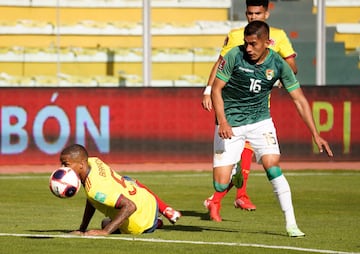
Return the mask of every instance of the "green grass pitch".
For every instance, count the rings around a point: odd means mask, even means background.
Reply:
[[[149,187],[170,205],[182,212],[183,216],[176,225],[172,225],[164,218],[164,227],[151,234],[145,234],[137,236],[125,235],[112,235],[108,237],[87,238],[83,237],[72,237],[69,232],[78,228],[81,221],[85,200],[83,189],[74,197],[69,199],[59,199],[52,195],[48,187],[48,178],[50,174],[26,174],[0,175],[0,254],[17,253],[85,253],[89,254],[134,253],[197,253],[225,253],[360,253],[360,171],[311,171],[284,171],[292,190],[294,208],[300,229],[306,233],[306,238],[290,238],[286,235],[283,215],[263,171],[251,171],[247,191],[258,208],[254,213],[233,208],[233,201],[235,194],[234,189],[223,199],[221,212],[224,222],[218,223],[209,220],[207,212],[202,203],[213,192],[211,172],[146,172],[128,173],[128,175],[138,179]],[[89,228],[99,228],[102,215],[97,211]]]

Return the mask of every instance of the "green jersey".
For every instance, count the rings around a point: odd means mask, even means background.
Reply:
[[[226,82],[226,84],[222,91],[222,96],[224,103],[225,114],[228,122],[232,127],[236,127],[261,121],[270,118],[270,94],[275,82],[279,79],[288,92],[292,91],[300,87],[300,85],[288,64],[277,53],[270,49],[268,54],[264,62],[260,64],[254,64],[249,62],[246,58],[246,52],[244,46],[242,45],[233,48],[224,56],[222,61],[219,66],[217,72],[216,77]]]

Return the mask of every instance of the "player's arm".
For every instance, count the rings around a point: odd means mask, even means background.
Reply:
[[[206,88],[205,89],[203,95],[202,105],[205,110],[209,111],[213,110],[212,109],[211,90],[216,76],[216,72],[220,62],[221,62],[222,58],[222,57],[220,54],[218,59],[214,64],[211,70]]]
[[[226,84],[226,82],[218,78],[215,78],[211,93],[211,97],[212,99],[216,117],[219,127],[218,133],[221,138],[226,139],[230,139],[233,135],[232,129],[230,125],[228,124],[225,113],[224,108],[224,102],[222,96],[222,90]]]
[[[297,74],[298,71],[296,62],[295,58],[295,54],[294,56],[291,56],[284,59],[289,65],[292,70],[293,70],[294,74]]]
[[[328,156],[332,157],[333,153],[329,146],[327,141],[322,138],[319,134],[315,126],[314,120],[312,114],[310,106],[306,98],[303,93],[302,89],[300,87],[290,92],[289,93],[296,107],[299,114],[309,129],[314,139],[314,140],[318,147],[320,152],[323,152],[324,147],[328,155]]]
[[[294,73],[295,74],[297,74],[298,71],[296,61],[296,53],[285,31],[281,30],[279,35],[278,42],[279,46],[279,50],[278,52],[282,57],[288,64]]]
[[[203,93],[202,105],[205,110],[210,111],[212,110],[213,104],[212,106],[211,91],[212,87],[215,80],[218,67],[222,60],[225,53],[226,52],[233,47],[235,42],[231,38],[231,31],[226,37],[224,41],[223,47],[217,60],[214,64],[212,68],[209,76],[207,85]]]
[[[84,211],[82,222],[80,226],[79,230],[71,232],[73,233],[71,234],[81,234],[85,233],[88,226],[96,210],[88,200],[86,200],[86,205]]]
[[[118,213],[116,215],[111,221],[110,223],[105,226],[102,230],[90,230],[85,233],[85,235],[107,235],[112,233],[119,228],[120,225],[135,212],[137,208],[134,202],[122,195],[117,203],[116,208],[118,209]]]

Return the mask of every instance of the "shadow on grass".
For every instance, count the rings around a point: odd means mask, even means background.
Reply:
[[[184,225],[165,225],[160,229],[156,230],[173,231],[195,232],[213,231],[216,232],[226,232],[245,233],[240,230],[231,229],[227,228],[215,227],[202,226]],[[52,233],[71,234],[69,233],[73,230],[54,229],[50,229],[52,230],[29,230],[29,232],[34,233]],[[288,237],[287,235],[275,232],[265,231],[253,231],[251,232],[245,232],[248,234],[260,234],[267,235],[280,236],[284,236]],[[43,236],[36,235],[32,236],[26,236],[26,238],[33,239],[51,239],[54,237],[50,236]],[[113,235],[120,235],[122,234],[118,232],[114,232]]]
[[[28,230],[29,232],[34,233],[55,233],[68,234],[73,231],[75,230],[71,230],[57,229],[48,229],[46,230]],[[37,236],[36,238],[38,238]]]
[[[265,235],[280,236],[288,238],[290,237],[287,234],[283,233],[276,232],[266,231],[250,231],[248,232],[247,233],[247,234],[251,234],[258,235],[258,234]]]
[[[208,212],[189,211],[181,211],[182,215],[188,217],[196,217],[200,219],[200,220],[209,221],[211,220]],[[235,222],[239,222],[235,220],[223,219],[223,221]]]
[[[208,212],[204,212],[204,213],[196,211],[181,211],[181,212],[183,216],[192,217],[196,217],[201,219],[202,220],[209,220],[210,218]]]
[[[242,230],[233,229],[227,228],[222,227],[221,223],[214,222],[213,221],[214,225],[219,225],[216,227],[217,226],[211,227],[205,226],[183,225],[176,224],[174,225],[165,225],[159,230],[176,231],[201,232],[206,231],[227,232],[231,232],[251,234],[258,235],[258,234],[265,235],[280,236],[284,236],[288,238],[287,234],[277,233],[279,232],[264,231],[266,230],[260,231],[251,231],[245,232]],[[189,211],[181,211],[183,217],[195,217],[205,221],[210,221],[209,213],[207,212]],[[223,219],[223,222],[238,222],[240,221],[235,220]]]
[[[49,233],[56,233],[67,234],[71,232],[71,230],[56,229],[52,229],[50,230],[28,230],[28,232],[35,233],[33,236],[24,236],[24,238],[33,239],[52,239],[55,237],[48,235],[42,235],[40,234]],[[40,235],[37,235],[38,234]]]
[[[157,230],[176,231],[195,232],[213,231],[222,232],[241,232],[237,230],[223,228],[215,227],[200,226],[184,225],[164,225],[161,229],[157,229]]]

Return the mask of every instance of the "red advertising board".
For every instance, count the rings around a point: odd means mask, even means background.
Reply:
[[[212,159],[212,144],[214,125],[214,113],[205,111],[201,108],[202,88],[123,88],[0,88],[0,130],[1,134],[0,147],[0,165],[19,164],[50,164],[57,163],[59,154],[66,145],[73,143],[85,144],[91,156],[99,156],[110,163],[175,162],[206,162]],[[329,142],[335,153],[334,161],[359,160],[360,144],[360,132],[358,126],[360,122],[360,86],[332,86],[330,87],[303,87],[304,92],[310,102],[316,122],[321,133]],[[274,89],[271,100],[271,110],[277,129],[282,152],[282,160],[327,160],[326,155],[319,155],[313,146],[311,136],[305,125],[300,119],[290,98],[283,89]]]

